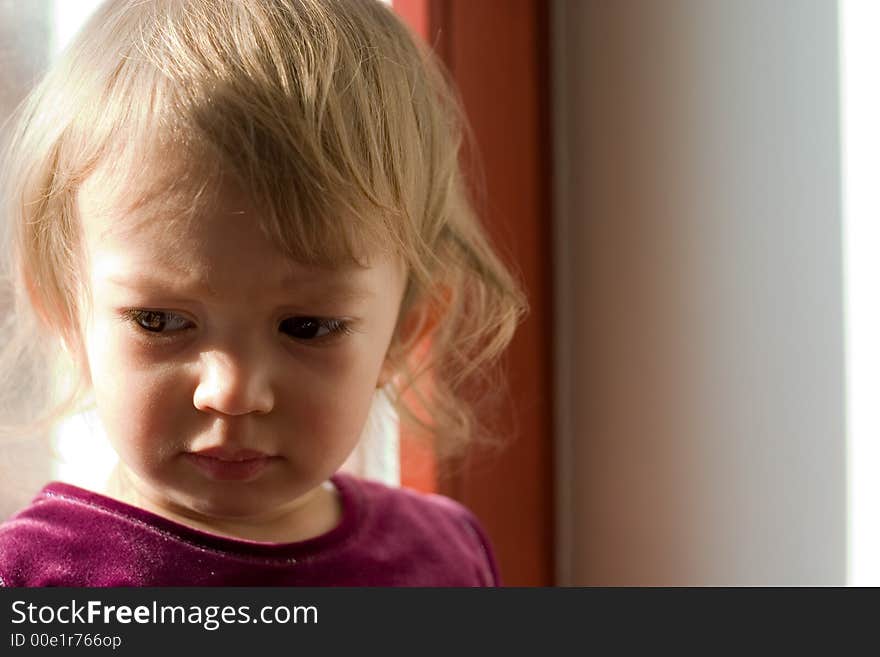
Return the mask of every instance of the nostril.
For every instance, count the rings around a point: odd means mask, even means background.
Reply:
[[[244,415],[253,413],[262,415],[270,412],[274,405],[274,396],[269,378],[264,373],[236,368],[223,367],[225,368],[211,368],[199,381],[193,393],[193,405],[200,411],[217,413],[233,416]]]
[[[194,406],[201,411],[221,413],[225,415],[244,415],[252,413],[263,415],[269,413],[272,409],[273,405],[271,393],[267,392],[254,392],[245,390],[213,389],[208,389],[204,386],[200,386],[196,389],[193,399]]]

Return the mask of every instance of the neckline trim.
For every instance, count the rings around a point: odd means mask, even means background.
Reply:
[[[325,553],[332,548],[342,548],[362,526],[365,506],[362,492],[353,476],[338,472],[329,479],[338,492],[342,509],[340,522],[332,529],[320,535],[300,541],[285,543],[269,543],[229,537],[197,529],[102,494],[69,483],[57,481],[47,484],[34,500],[35,504],[58,498],[94,508],[126,521],[135,523],[143,528],[203,549],[246,557],[292,561],[304,559],[319,552]]]

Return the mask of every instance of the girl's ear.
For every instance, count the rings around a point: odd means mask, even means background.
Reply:
[[[381,388],[390,383],[401,370],[406,359],[414,357],[421,360],[438,325],[439,314],[433,305],[425,302],[410,308],[401,318],[383,363],[377,383],[377,388]]]

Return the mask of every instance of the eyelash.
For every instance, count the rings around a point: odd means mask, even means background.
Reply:
[[[308,342],[317,343],[344,335],[349,335],[353,332],[348,320],[337,318],[325,318],[301,316],[282,319],[282,326],[285,322],[298,321],[300,329],[304,325],[308,326],[310,331],[314,328],[318,332],[325,331],[324,333],[310,337],[297,337],[288,334],[291,339],[300,342]],[[164,330],[164,323],[157,331],[148,328],[142,323],[145,317],[151,316],[161,322],[166,322],[171,317],[183,317],[177,313],[140,309],[128,309],[123,312],[123,318],[134,325],[136,329],[145,334],[152,340],[168,340],[174,337]],[[188,329],[189,327],[171,331],[170,333],[177,333]]]

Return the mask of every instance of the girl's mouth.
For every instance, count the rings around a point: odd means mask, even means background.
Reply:
[[[184,453],[184,458],[209,478],[221,481],[248,481],[256,478],[279,457],[249,450],[235,451],[216,449]]]

